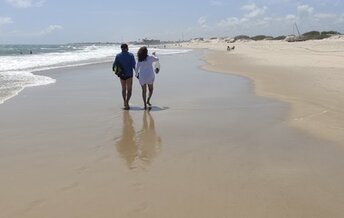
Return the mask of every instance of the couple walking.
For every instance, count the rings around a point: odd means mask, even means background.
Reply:
[[[145,111],[148,107],[147,108],[147,104],[150,108],[151,104],[150,100],[153,93],[153,85],[155,77],[154,73],[158,73],[160,71],[157,69],[153,70],[153,63],[159,61],[154,52],[153,52],[152,56],[148,55],[148,51],[147,47],[142,47],[138,50],[137,55],[138,60],[137,65],[135,60],[134,55],[128,51],[128,44],[121,44],[121,53],[117,54],[113,63],[113,71],[119,71],[118,75],[120,79],[122,88],[122,95],[124,103],[124,110],[130,110],[129,101],[133,92],[132,91],[133,71],[135,71],[135,75],[138,79],[142,88],[142,95]],[[147,87],[149,92],[147,98]]]

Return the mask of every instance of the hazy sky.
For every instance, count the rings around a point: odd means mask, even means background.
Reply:
[[[176,0],[170,1],[152,0],[31,0],[0,0],[0,44],[5,43],[58,43],[96,41],[128,41],[146,38],[153,38],[165,40],[171,40],[188,39],[196,37],[233,36],[240,34],[253,35],[261,34],[277,36],[278,35],[293,34],[293,23],[297,23],[301,32],[313,30],[333,30],[344,32],[344,0],[213,0]]]

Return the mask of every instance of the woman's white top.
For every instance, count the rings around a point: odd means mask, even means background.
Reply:
[[[139,62],[137,62],[135,70],[136,74],[136,78],[138,75],[139,79],[138,77],[141,86],[145,84],[153,84],[155,78],[155,74],[153,68],[153,63],[159,61],[159,60],[160,59],[155,56],[150,56],[148,55],[145,61]]]

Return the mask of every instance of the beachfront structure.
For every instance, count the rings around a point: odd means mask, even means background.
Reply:
[[[150,39],[142,39],[142,43],[145,44],[160,44],[160,40]]]

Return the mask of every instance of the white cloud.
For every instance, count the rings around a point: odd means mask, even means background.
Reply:
[[[267,9],[267,7],[265,6],[261,8],[257,7],[258,6],[254,3],[250,3],[252,4],[243,5],[241,9],[249,12],[243,16],[246,16],[244,17],[251,18],[255,18],[261,16],[263,16],[265,13]]]
[[[234,26],[238,25],[240,24],[240,20],[236,17],[231,17],[224,19],[220,21],[217,25],[221,27]]]
[[[0,26],[7,24],[9,24],[13,23],[13,22],[12,18],[8,17],[0,17]]]
[[[272,21],[272,17],[263,17],[267,9],[267,7],[259,7],[254,3],[250,3],[252,4],[247,4],[242,6],[241,9],[247,12],[241,17],[230,17],[223,19],[215,25],[220,28],[224,28],[228,27],[241,29],[245,28],[248,29],[253,26],[267,26]]]
[[[297,7],[297,11],[298,15],[301,20],[304,19],[306,19],[312,16],[314,9],[314,8],[308,5],[301,5]]]
[[[344,22],[344,13],[342,14],[341,14],[337,21],[337,23],[343,24]]]
[[[198,19],[198,23],[202,28],[206,28],[207,27],[206,23],[207,21],[207,17],[203,17],[205,16],[201,17]]]
[[[272,21],[273,23],[273,17],[264,17],[264,18],[258,21],[257,24],[260,25],[268,26]]]
[[[220,21],[217,25],[217,26],[222,27],[232,27],[240,25],[247,21],[249,21],[245,18],[240,19],[236,17],[230,17],[225,19],[224,19]]]
[[[336,19],[337,17],[337,15],[336,14],[324,13],[317,13],[319,14],[315,14],[314,17],[320,19]]]
[[[8,3],[15,7],[20,8],[39,7],[41,7],[45,2],[45,0],[6,0]]]
[[[240,8],[243,10],[251,11],[254,10],[256,8],[256,4],[254,3],[250,3],[252,4],[245,5]]]
[[[214,0],[212,0],[210,3],[211,6],[220,6],[224,5],[224,3],[220,1]]]
[[[62,30],[64,28],[60,25],[50,25],[50,26],[43,30],[39,32],[39,35],[47,35],[52,33],[56,31]]]
[[[341,0],[337,0],[334,2],[334,6],[340,6],[341,4]]]
[[[33,4],[37,7],[42,7],[45,2],[45,0],[39,0],[41,1],[37,1]]]
[[[297,16],[292,14],[288,14],[290,15],[286,15],[284,19],[281,19],[282,22],[283,20],[287,22],[288,23],[295,23],[297,20]]]
[[[321,31],[328,30],[343,32],[344,17],[344,13],[325,13],[320,9],[316,9],[313,6],[305,4],[299,5],[297,0],[290,0],[294,4],[289,5],[294,8],[294,13],[287,13],[284,15],[278,15],[265,6],[258,5],[254,3],[246,4],[241,6],[242,15],[225,17],[217,21],[215,24],[211,25],[205,17],[200,18],[197,23],[201,26],[207,24],[207,28],[197,29],[197,31],[207,30],[207,32],[202,32],[209,34],[207,35],[231,36],[243,34],[250,35],[285,35],[295,33],[293,29],[296,22],[302,33],[313,30],[317,30]],[[279,1],[290,1],[288,0],[278,0]],[[273,1],[278,1],[276,0],[270,0]]]
[[[293,14],[288,14],[290,15],[286,15],[285,18],[287,20],[296,20],[296,16]]]

